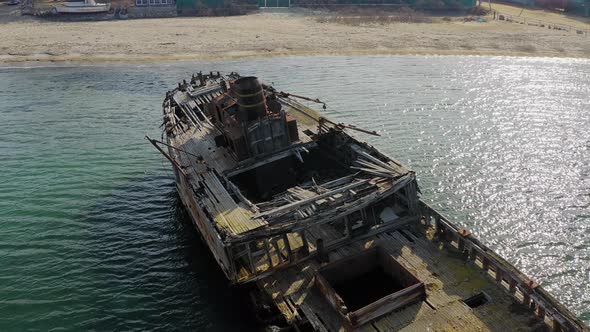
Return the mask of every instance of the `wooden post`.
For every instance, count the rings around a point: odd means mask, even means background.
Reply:
[[[517,281],[512,278],[510,278],[509,281],[509,291],[512,295],[513,294],[516,292],[516,285]]]
[[[528,292],[528,290],[523,290],[523,304],[525,307],[529,307],[530,303],[531,300],[530,295]]]
[[[360,208],[361,218],[361,219],[364,225],[366,225],[367,220],[366,215],[367,217],[366,211],[363,207],[361,210]]]
[[[437,234],[441,234],[443,231],[443,227],[441,222],[441,218],[440,216],[436,216],[435,223],[435,230]]]
[[[352,235],[352,227],[348,216],[347,214],[344,218],[345,222],[345,232],[347,237],[350,238]]]
[[[465,240],[463,240],[471,235],[471,231],[465,228],[462,228],[457,231],[458,238],[457,240],[458,248],[462,253],[465,249]]]
[[[234,257],[234,253],[232,249],[232,246],[224,246],[224,251],[226,255],[229,262],[229,266],[227,267],[229,271],[229,273],[232,277],[233,281],[236,282],[238,278],[238,274],[236,272],[236,262]]]
[[[279,264],[283,262],[284,261],[284,257],[283,259],[282,254],[280,248],[278,244],[278,240],[276,241],[274,241],[268,240],[271,241],[272,246],[274,247],[277,254],[278,260],[279,260]]]
[[[322,238],[318,238],[316,242],[316,246],[317,256],[320,263],[327,261],[324,250],[324,243]]]
[[[489,267],[489,261],[486,256],[482,257],[482,266],[483,270],[487,272],[487,271]]]
[[[502,280],[502,274],[503,274],[501,270],[497,267],[496,268],[496,274],[495,279],[497,283],[501,284]]]
[[[247,255],[251,272],[254,276],[257,273],[255,265],[253,259],[250,247],[250,242],[248,242],[247,245]]]
[[[539,304],[537,304],[537,309],[536,314],[538,318],[543,319],[545,316],[545,311],[544,307],[543,307]]]
[[[465,242],[463,238],[459,237],[458,240],[458,249],[461,253],[462,252],[465,250]]]
[[[284,235],[283,236],[283,240],[285,243],[285,248],[287,252],[288,256],[287,259],[288,261],[292,261],[292,252],[288,237],[288,235],[286,234]]]
[[[416,180],[412,181],[406,185],[405,190],[406,198],[408,202],[408,210],[409,210],[411,214],[417,214],[418,212],[418,204],[417,189]]]
[[[561,325],[558,320],[554,317],[551,317],[552,327],[552,331],[557,332],[561,332],[562,330]]]
[[[472,247],[469,250],[469,258],[471,261],[475,261],[477,257],[477,250]]]
[[[270,251],[270,247],[268,241],[268,239],[264,239],[263,241],[264,245],[268,260],[269,264],[269,269],[273,267],[272,257]]]
[[[309,255],[309,244],[306,237],[305,232],[305,230],[303,230],[299,233],[302,240],[303,246],[302,248],[304,257]]]

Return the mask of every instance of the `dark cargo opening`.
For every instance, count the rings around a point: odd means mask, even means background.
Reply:
[[[313,185],[314,180],[317,185],[323,183],[351,174],[351,170],[347,167],[338,159],[323,149],[316,148],[309,150],[309,153],[299,151],[299,155],[293,153],[282,158],[243,172],[229,178],[230,181],[236,185],[244,196],[254,203],[258,203],[270,200],[275,195],[281,193],[294,186],[308,184]]]
[[[368,271],[358,276],[352,280],[334,284],[333,287],[337,294],[341,296],[348,309],[354,311],[363,307],[368,304],[378,300],[386,295],[394,293],[404,288],[404,286],[385,272],[381,267],[377,266]]]
[[[466,304],[471,308],[475,308],[483,305],[489,302],[489,300],[488,296],[484,292],[480,292],[468,298],[463,301]]]
[[[359,254],[328,264],[318,272],[329,285],[327,291],[322,289],[323,294],[333,291],[344,303],[349,311],[355,311],[388,296],[420,283],[419,280],[381,248],[375,247]],[[327,293],[328,297],[333,295]]]

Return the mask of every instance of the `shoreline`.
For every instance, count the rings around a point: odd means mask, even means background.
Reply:
[[[77,55],[47,55],[43,54],[31,55],[0,55],[0,64],[23,64],[46,63],[65,64],[70,63],[74,64],[141,63],[181,62],[200,61],[223,61],[228,60],[285,57],[328,56],[462,56],[507,57],[551,58],[568,59],[590,59],[590,54],[584,55],[561,55],[552,53],[528,52],[517,52],[470,50],[352,50],[341,50],[329,52],[317,50],[298,51],[284,51],[256,51],[235,53],[231,51],[219,53],[214,55],[196,54],[158,55],[133,56],[112,54],[101,56]]]
[[[0,26],[4,34],[0,42],[0,63],[133,63],[187,61],[205,61],[284,56],[320,56],[327,55],[350,56],[373,55],[454,55],[574,58],[590,58],[590,35],[494,20],[488,14],[480,23],[461,17],[426,17],[430,22],[394,23],[381,24],[373,15],[353,20],[346,24],[340,22],[329,12],[305,12],[294,10],[286,12],[262,12],[240,16],[220,17],[184,17],[102,21],[64,22],[31,18],[3,21],[0,15]],[[573,19],[547,13],[548,19],[559,20],[563,25]],[[590,24],[583,22],[575,22],[583,29]]]

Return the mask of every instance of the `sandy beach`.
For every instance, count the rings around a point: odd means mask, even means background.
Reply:
[[[380,54],[443,54],[512,55],[570,57],[590,57],[590,33],[581,34],[574,31],[563,31],[501,21],[494,21],[489,15],[484,22],[464,22],[463,17],[441,18],[432,18],[431,23],[345,24],[322,19],[331,14],[292,9],[287,11],[264,12],[232,17],[186,17],[159,19],[118,20],[89,22],[71,22],[51,21],[27,17],[17,19],[7,14],[0,21],[0,62],[42,61],[138,61],[189,60],[281,55]],[[558,14],[529,10],[529,16],[555,23],[566,24],[582,29],[590,29],[587,19],[566,17]],[[504,6],[497,10],[517,13],[521,9],[510,6]]]

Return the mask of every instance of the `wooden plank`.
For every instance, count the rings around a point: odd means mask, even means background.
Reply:
[[[306,304],[301,304],[300,309],[305,315],[305,316],[316,331],[321,332],[328,332],[328,331],[324,325],[318,318],[311,308]]]
[[[315,281],[316,285],[321,293],[325,296],[328,301],[336,311],[341,313],[342,315],[346,315],[348,312],[344,303],[342,299],[334,290],[330,285],[328,281],[323,278],[319,273],[315,277]]]
[[[319,194],[313,197],[306,199],[294,202],[269,211],[263,212],[253,216],[254,218],[269,217],[275,216],[280,213],[290,210],[323,198],[329,197],[334,195],[362,185],[367,183],[372,179],[363,179],[365,180],[360,180],[337,189],[332,190],[322,194]]]
[[[382,298],[372,303],[349,314],[351,322],[356,326],[364,324],[376,318],[386,314],[394,310],[424,298],[425,295],[424,290],[424,283],[419,283],[404,289],[388,296]]]

